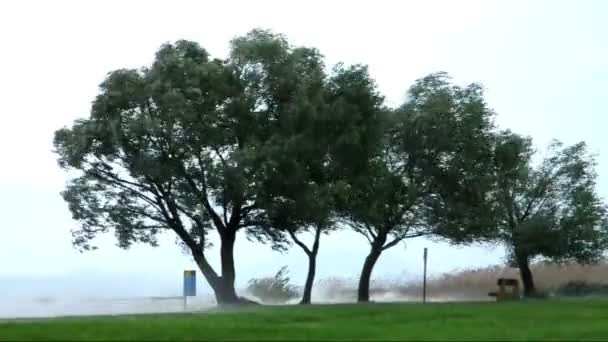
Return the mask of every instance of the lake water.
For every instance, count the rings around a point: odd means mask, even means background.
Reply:
[[[215,306],[215,301],[211,295],[203,296],[189,297],[185,309],[183,297],[146,297],[124,298],[91,298],[87,299],[51,298],[53,297],[26,299],[27,298],[13,299],[0,298],[0,319],[21,318],[34,318],[68,316],[95,315],[108,315],[181,312],[203,311]],[[385,292],[382,296],[373,296],[372,300],[378,302],[420,302],[420,297],[405,297]],[[448,296],[433,296],[427,299],[431,302],[467,301],[474,300],[493,300],[489,298],[463,298]],[[312,300],[317,303],[345,303],[354,302],[354,298],[321,298],[317,297]],[[295,304],[299,300],[295,300],[290,304]]]
[[[160,297],[148,297],[149,298],[83,299],[61,299],[47,298],[10,300],[4,299],[0,300],[0,318],[4,319],[11,318],[30,318],[87,315],[109,315],[147,313],[180,312],[184,312],[184,301],[182,297],[168,297],[164,298]],[[187,303],[186,310],[191,311],[195,311],[204,310],[214,306],[214,302],[212,298],[202,297],[189,297]]]

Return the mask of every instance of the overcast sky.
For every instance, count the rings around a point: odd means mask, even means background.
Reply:
[[[181,271],[195,267],[174,243],[175,238],[168,234],[159,248],[139,246],[125,252],[115,247],[112,235],[99,239],[100,250],[81,254],[72,249],[70,230],[76,226],[59,194],[67,179],[52,152],[52,132],[86,115],[103,77],[112,69],[148,66],[161,43],[182,39],[196,40],[215,57],[225,57],[230,39],[259,26],[286,34],[293,44],[319,47],[330,65],[339,61],[367,64],[391,105],[400,103],[413,80],[439,70],[448,71],[457,83],[480,82],[486,86],[488,103],[497,111],[499,125],[532,136],[540,149],[555,137],[569,144],[584,139],[599,156],[599,192],[608,196],[608,151],[606,145],[608,58],[608,0],[537,1],[326,1],[11,1],[0,2],[0,243],[0,277],[48,276],[97,281],[92,275],[146,275],[167,284],[146,292],[151,295],[179,294]],[[393,249],[381,257],[374,277],[411,276],[420,274],[422,247],[430,247],[430,273],[501,263],[503,249],[478,247],[455,248],[418,239]],[[252,277],[273,274],[281,265],[288,265],[297,283],[303,281],[307,260],[298,248],[282,255],[240,239],[236,254],[239,285]],[[367,251],[364,237],[341,232],[322,240],[318,276],[356,277]],[[145,285],[134,281],[129,294]],[[42,283],[30,291],[45,291]],[[209,255],[217,266],[215,249]]]

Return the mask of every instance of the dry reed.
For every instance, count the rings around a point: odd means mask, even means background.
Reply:
[[[515,268],[500,266],[490,266],[485,268],[458,270],[428,279],[427,284],[427,293],[431,300],[492,300],[486,295],[491,291],[495,290],[497,279],[503,277],[519,279],[519,271]],[[608,261],[593,265],[563,264],[536,263],[531,266],[537,288],[543,291],[551,291],[561,286],[573,281],[595,284],[608,284]],[[422,292],[422,285],[419,281],[415,281],[392,278],[377,279],[372,280],[370,292],[373,300],[419,300]],[[333,277],[324,279],[318,281],[315,287],[315,297],[319,300],[329,302],[346,302],[356,300],[357,279]]]

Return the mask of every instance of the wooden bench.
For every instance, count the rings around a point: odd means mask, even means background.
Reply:
[[[520,300],[519,283],[518,279],[506,278],[499,278],[497,282],[498,288],[498,292],[489,292],[488,296],[492,297],[496,297],[496,301],[515,300]]]

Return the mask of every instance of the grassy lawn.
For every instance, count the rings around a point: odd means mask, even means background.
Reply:
[[[262,307],[191,314],[130,315],[123,316],[67,318],[32,320],[17,320],[0,323],[0,340],[259,340],[455,340],[608,340],[608,300],[553,300],[511,303],[405,304],[331,305]]]

